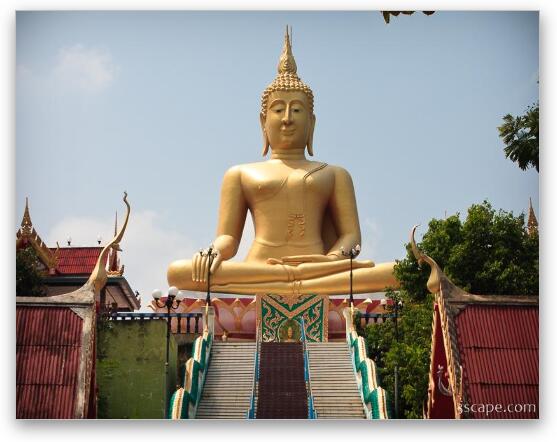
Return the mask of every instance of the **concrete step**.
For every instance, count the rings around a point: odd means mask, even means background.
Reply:
[[[196,419],[245,419],[250,403],[253,386],[255,343],[225,343],[219,342],[213,344],[201,398],[196,415]]]
[[[251,397],[251,389],[240,389],[232,391],[228,390],[224,391],[222,389],[206,390],[204,389],[203,397],[220,397],[224,398],[231,397]]]
[[[365,415],[352,365],[351,356],[348,346],[344,341],[339,343],[313,343],[308,345],[311,387],[316,411],[319,419],[363,419]]]

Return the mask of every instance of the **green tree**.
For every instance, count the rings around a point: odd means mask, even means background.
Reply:
[[[523,213],[515,217],[512,213],[501,210],[496,212],[488,201],[469,207],[466,220],[461,222],[458,214],[443,220],[433,219],[419,246],[421,250],[435,260],[454,283],[467,291],[477,294],[537,295],[539,290],[539,238],[537,233],[528,235],[525,225],[525,217]],[[427,296],[426,284],[430,271],[429,266],[424,265],[420,270],[408,244],[407,258],[397,263],[395,273],[410,299],[419,301]]]
[[[498,127],[499,135],[503,140],[506,146],[504,149],[506,157],[517,163],[522,170],[534,166],[539,173],[539,103],[528,107],[524,115],[513,117],[510,113],[504,116],[502,125]]]
[[[394,406],[394,379],[395,365],[399,368],[399,418],[418,419],[422,417],[422,408],[427,392],[431,338],[432,310],[432,295],[419,302],[411,301],[403,290],[399,292],[388,291],[386,296],[396,302],[400,300],[404,301],[398,312],[398,341],[396,338],[394,317],[381,323],[366,326],[364,334],[368,350],[368,356],[376,362],[379,377],[381,386],[387,390]]]
[[[523,214],[516,216],[501,210],[496,212],[488,202],[469,207],[466,220],[462,223],[458,214],[443,220],[431,219],[428,229],[418,247],[437,262],[454,283],[472,293],[483,294],[533,295],[538,293],[539,255],[538,233],[527,235]],[[399,409],[401,418],[421,418],[423,402],[426,398],[429,372],[433,297],[428,291],[426,285],[431,270],[426,263],[420,269],[408,243],[406,258],[396,263],[394,271],[401,284],[400,292],[387,291],[387,296],[396,302],[400,299],[404,302],[398,318],[399,340],[395,340],[394,323],[391,319],[381,324],[369,325],[362,333],[366,339],[369,357],[375,360],[381,380],[381,384],[393,398],[394,386],[394,367],[399,366]]]
[[[39,268],[39,261],[34,249],[31,247],[27,247],[16,251],[16,296],[45,296],[46,290],[43,281],[43,275]]]

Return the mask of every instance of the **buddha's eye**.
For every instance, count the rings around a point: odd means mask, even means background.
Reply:
[[[301,109],[297,108],[295,108],[294,107],[293,112],[297,113],[301,112]]]

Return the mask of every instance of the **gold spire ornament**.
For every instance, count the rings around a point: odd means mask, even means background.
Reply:
[[[38,234],[33,226],[30,214],[28,202],[28,198],[26,197],[25,209],[20,228],[16,234],[16,249],[22,248],[28,245],[34,248],[40,261],[46,266],[49,274],[54,274],[58,261],[58,249],[55,253],[51,251]]]
[[[119,243],[114,245],[113,245],[108,258],[109,263],[108,268],[108,276],[123,276],[124,270],[124,265],[120,266],[120,260],[118,256],[118,252],[123,250],[119,247]],[[116,211],[115,218],[114,233],[114,237],[116,237],[118,232],[117,227],[117,213]]]
[[[536,217],[534,211],[531,198],[529,200],[529,211],[527,225],[527,229],[528,235],[531,235],[538,232],[538,222]]]
[[[289,34],[287,25],[285,36],[283,51],[281,55],[277,69],[279,74],[287,73],[296,74],[297,68],[295,60],[292,53],[292,42],[291,37],[292,29],[290,29],[290,34]]]
[[[21,224],[21,231],[23,234],[30,235],[32,232],[33,228],[28,205],[28,197],[26,197],[26,200],[24,213],[23,218]]]

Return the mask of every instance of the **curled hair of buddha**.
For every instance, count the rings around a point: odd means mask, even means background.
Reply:
[[[311,114],[313,111],[313,104],[314,100],[313,93],[309,86],[304,83],[298,76],[296,63],[292,52],[291,39],[287,27],[283,49],[278,66],[278,75],[268,87],[264,91],[262,95],[261,110],[262,115],[266,117],[268,100],[271,93],[277,91],[300,91],[306,94],[308,100]]]

